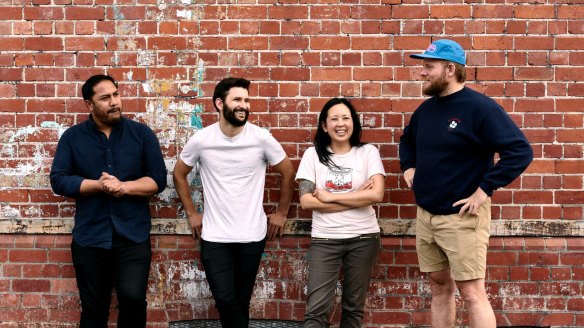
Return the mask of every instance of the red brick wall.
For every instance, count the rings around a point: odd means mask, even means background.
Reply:
[[[351,96],[362,115],[365,140],[379,146],[388,172],[385,202],[377,207],[384,232],[384,248],[380,257],[367,306],[367,327],[422,325],[428,323],[429,296],[427,283],[417,270],[412,235],[414,213],[413,197],[401,179],[397,157],[397,141],[411,113],[423,99],[418,78],[419,62],[408,58],[409,53],[422,51],[432,39],[451,37],[468,49],[468,85],[500,101],[532,143],[536,159],[524,175],[507,188],[496,192],[493,202],[493,236],[489,255],[488,290],[501,326],[584,326],[584,226],[583,222],[584,60],[584,4],[580,1],[537,2],[503,1],[480,3],[381,0],[321,1],[234,1],[230,4],[212,1],[114,0],[0,0],[0,291],[0,327],[73,327],[80,312],[68,245],[74,207],[70,201],[51,193],[47,176],[56,144],[62,131],[88,117],[80,98],[80,84],[93,73],[109,73],[119,80],[127,114],[152,126],[159,135],[169,170],[186,139],[200,127],[217,120],[209,98],[215,83],[228,74],[252,79],[252,121],[271,130],[296,164],[313,137],[317,112],[329,97]],[[153,261],[149,298],[151,327],[167,327],[169,321],[216,317],[194,245],[184,221],[178,216],[174,189],[170,188],[153,200],[155,257]],[[293,204],[286,238],[268,246],[253,302],[253,317],[301,320],[303,314],[307,220],[311,215]],[[266,206],[270,209],[277,197],[273,175],[267,183]]]

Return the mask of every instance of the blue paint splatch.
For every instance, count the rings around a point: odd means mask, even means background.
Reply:
[[[123,14],[121,13],[119,8],[115,5],[113,7],[114,15],[114,19],[117,20],[124,20],[125,18]]]
[[[190,126],[198,130],[202,129],[202,122],[201,118],[200,113],[202,113],[202,107],[200,104],[196,104],[194,108],[190,115]]]

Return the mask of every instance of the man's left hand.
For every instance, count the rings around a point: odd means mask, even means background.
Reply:
[[[461,205],[463,205],[458,213],[461,218],[467,210],[471,215],[478,215],[478,211],[480,206],[487,200],[488,196],[480,187],[469,197],[458,201],[453,204],[454,207]]]
[[[282,236],[284,226],[286,222],[286,216],[278,212],[268,215],[268,230],[267,234],[268,240],[274,240],[278,237]]]

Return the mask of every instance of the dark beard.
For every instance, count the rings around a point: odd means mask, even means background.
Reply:
[[[235,110],[227,107],[227,105],[223,105],[223,115],[226,120],[232,125],[238,127],[245,125],[248,119],[249,114],[249,110],[245,110],[245,118],[242,120],[237,119],[235,116]]]
[[[438,79],[430,82],[428,86],[423,88],[423,92],[425,95],[432,96],[438,96],[444,92],[448,86],[449,83],[446,79],[446,72],[444,72],[444,74]]]

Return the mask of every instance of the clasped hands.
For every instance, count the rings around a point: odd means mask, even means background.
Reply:
[[[121,197],[125,195],[126,191],[125,187],[123,182],[122,182],[116,177],[105,172],[102,172],[102,174],[98,181],[101,187],[102,191],[103,191],[115,197]]]

